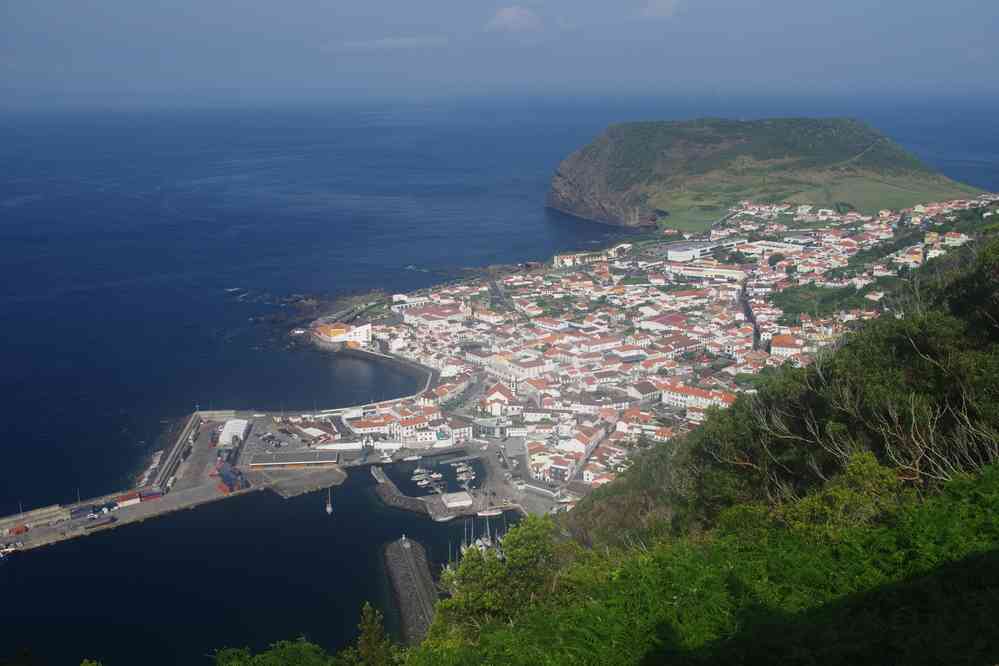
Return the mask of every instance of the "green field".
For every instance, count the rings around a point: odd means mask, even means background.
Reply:
[[[900,209],[912,207],[916,204],[978,195],[980,191],[946,179],[902,177],[870,177],[866,178],[858,177],[846,178],[829,184],[809,188],[787,199],[791,203],[811,204],[828,207],[840,202],[847,202],[862,213],[875,213],[881,209]]]
[[[670,213],[659,220],[662,225],[685,231],[703,231],[726,214],[729,208],[744,199],[762,203],[779,203],[808,204],[825,208],[847,208],[874,215],[881,209],[905,209],[918,204],[977,195],[980,191],[944,178],[920,174],[891,176],[871,174],[837,178],[823,174],[809,174],[809,180],[794,180],[784,177],[760,178],[757,185],[747,179],[730,177],[725,174],[713,174],[711,179],[706,178],[696,185],[682,190],[662,189],[652,186],[647,187],[650,206]]]

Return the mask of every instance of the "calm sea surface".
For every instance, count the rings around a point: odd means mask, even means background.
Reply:
[[[0,349],[0,514],[96,494],[122,487],[145,462],[166,420],[200,406],[312,410],[407,394],[414,380],[369,362],[288,347],[280,331],[251,319],[281,312],[278,299],[297,293],[341,294],[372,287],[401,291],[428,286],[462,267],[545,258],[556,252],[606,243],[617,237],[613,230],[543,210],[542,201],[557,161],[612,122],[635,119],[788,114],[854,115],[868,120],[952,177],[999,191],[999,141],[994,110],[973,105],[728,100],[718,97],[705,100],[501,100],[360,108],[56,114],[0,117],[0,316],[5,340]],[[83,656],[102,657],[106,665],[200,663],[211,646],[262,645],[303,634],[333,649],[352,639],[360,605],[366,598],[388,607],[378,549],[404,532],[425,541],[438,561],[446,559],[447,541],[460,539],[461,525],[440,526],[376,505],[365,478],[354,478],[343,491],[335,518],[328,520],[316,495],[285,502],[263,493],[38,551],[0,564],[0,658],[25,645],[51,664],[73,663]]]

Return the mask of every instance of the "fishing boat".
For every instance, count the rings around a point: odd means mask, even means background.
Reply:
[[[430,485],[430,481],[426,479],[421,479],[417,481],[417,485],[420,487],[426,487]]]
[[[438,473],[434,472],[436,473],[431,473],[429,476],[430,479],[435,480],[439,480],[443,478],[443,475],[440,473]]]

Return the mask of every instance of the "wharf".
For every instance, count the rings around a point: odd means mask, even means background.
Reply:
[[[34,528],[19,538],[23,544],[20,550],[29,550],[134,523],[138,523],[185,509],[193,509],[199,506],[232,497],[266,489],[262,487],[252,487],[229,493],[221,493],[214,485],[170,493],[155,501],[141,503],[116,510],[113,515],[115,522],[95,523],[85,518]]]
[[[433,620],[435,603],[439,597],[434,583],[425,549],[417,542],[404,536],[400,539],[388,544],[385,550],[385,562],[401,614],[403,636],[407,643],[413,644],[418,642],[426,635]]]
[[[168,440],[156,462],[142,476],[142,486],[63,506],[57,505],[0,518],[0,546],[11,543],[19,550],[28,550],[137,522],[249,492],[270,489],[285,499],[344,483],[350,467],[369,466],[378,483],[376,492],[386,505],[424,515],[441,522],[478,513],[522,509],[511,501],[515,496],[491,457],[470,449],[468,444],[438,448],[399,448],[391,462],[404,462],[411,456],[455,462],[482,460],[488,470],[486,486],[471,493],[471,501],[446,502],[442,496],[412,497],[405,495],[367,453],[357,460],[343,461],[341,455],[315,450],[280,426],[283,421],[273,414],[229,410],[199,411],[177,420],[164,437]],[[232,452],[217,449],[213,436],[229,419],[245,419],[249,424],[244,441]],[[219,479],[221,459],[225,457],[243,479],[229,487]],[[336,416],[344,410],[326,410],[319,414]],[[91,512],[99,514],[99,520],[88,519]],[[102,513],[104,506],[112,513]]]
[[[338,467],[328,467],[314,470],[262,470],[249,472],[248,476],[253,486],[267,487],[283,498],[287,499],[319,490],[340,485],[346,480],[348,474]]]
[[[66,506],[54,506],[0,519],[0,527],[4,527],[0,543],[18,543],[17,550],[28,550],[146,520],[181,510],[260,490],[272,490],[285,499],[343,483],[347,475],[339,465],[326,464],[294,469],[287,467],[253,469],[241,464],[239,460],[258,445],[249,441],[229,457],[232,467],[242,472],[249,486],[231,488],[222,483],[217,466],[220,451],[213,441],[213,434],[226,419],[245,418],[261,430],[269,428],[270,417],[229,411],[211,412],[200,411],[187,416],[171,434],[173,440],[165,449],[157,465],[144,477],[151,482],[146,486],[90,499]],[[100,514],[100,508],[112,503],[119,505],[112,513]],[[88,518],[94,506],[100,515],[99,521]],[[6,533],[13,527],[17,532]]]
[[[27,550],[90,534],[253,491],[271,489],[285,499],[343,483],[347,476],[339,457],[309,448],[298,437],[276,425],[280,421],[276,415],[247,411],[223,410],[211,411],[197,410],[175,424],[163,437],[171,441],[141,479],[141,486],[64,506],[55,505],[0,518],[0,546],[11,544],[18,550]],[[423,379],[422,388],[414,395],[364,405],[368,408],[416,397],[435,385],[439,377],[439,372],[407,359],[368,350],[350,350],[346,352],[390,363]],[[213,433],[221,431],[224,421],[243,418],[250,424],[234,451],[217,449]],[[387,504],[426,514],[428,509],[421,500],[404,496],[386,477],[386,483],[379,483],[380,495]],[[320,415],[338,418],[353,407],[319,411]],[[462,447],[419,453],[434,456],[450,453],[465,453]],[[264,440],[264,430],[269,442],[291,447],[286,451],[270,450]],[[218,474],[229,474],[225,485]],[[88,518],[93,513],[99,514],[98,521]]]

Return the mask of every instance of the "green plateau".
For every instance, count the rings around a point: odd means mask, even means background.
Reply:
[[[692,232],[702,231],[728,214],[728,208],[739,202],[806,204],[845,212],[851,210],[869,214],[884,208],[901,209],[928,202],[970,197],[979,191],[941,175],[868,124],[852,119],[779,118],[747,121],[704,119],[688,121],[637,122],[612,125],[591,143],[570,155],[560,165],[552,180],[546,204],[550,208],[592,221],[625,226],[661,225]]]

